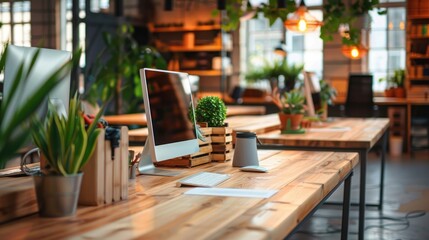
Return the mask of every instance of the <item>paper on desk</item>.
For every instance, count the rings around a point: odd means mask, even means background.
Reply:
[[[306,131],[313,132],[344,132],[349,131],[352,129],[349,127],[329,127],[325,128],[310,128]]]
[[[194,188],[184,193],[190,195],[202,195],[217,196],[238,197],[259,198],[268,198],[275,194],[278,190],[273,190],[249,189],[227,188]]]

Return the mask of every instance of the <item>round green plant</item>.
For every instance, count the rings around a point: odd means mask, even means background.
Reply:
[[[226,118],[226,107],[223,101],[219,97],[213,96],[206,96],[199,100],[195,110],[196,122],[207,122],[209,127],[220,127],[224,126],[224,121]]]

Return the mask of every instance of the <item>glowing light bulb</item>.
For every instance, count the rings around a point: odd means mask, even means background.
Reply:
[[[307,24],[305,20],[304,19],[300,19],[298,23],[298,30],[301,32],[305,32],[307,29]]]
[[[354,46],[351,50],[351,55],[353,58],[357,58],[359,55],[359,50],[355,47]]]

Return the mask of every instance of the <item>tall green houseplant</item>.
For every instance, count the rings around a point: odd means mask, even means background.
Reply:
[[[40,151],[44,156],[47,162],[47,174],[61,175],[66,176],[78,173],[86,163],[91,156],[95,148],[97,138],[101,130],[97,128],[97,123],[103,111],[99,111],[93,122],[86,128],[80,102],[76,94],[70,101],[68,116],[64,116],[56,110],[53,105],[49,105],[49,110],[45,123],[38,119],[34,119],[32,125],[32,134],[35,144],[39,147]]]
[[[146,46],[139,46],[132,35],[134,29],[129,25],[121,25],[114,34],[103,32],[103,39],[106,47],[99,55],[98,60],[91,69],[88,70],[89,80],[92,82],[84,98],[93,104],[107,102],[111,97],[114,105],[113,108],[106,109],[107,112],[116,114],[138,112],[140,110],[140,104],[142,100],[142,95],[141,82],[139,72],[140,68],[149,67],[163,69],[167,69],[167,63],[157,50],[152,47]],[[107,60],[103,59],[106,54],[109,56]]]
[[[272,91],[279,86],[279,77],[283,75],[285,82],[285,89],[280,89],[280,93],[281,92],[293,90],[298,79],[299,74],[301,74],[303,70],[304,66],[295,64],[289,65],[286,60],[276,61],[272,62],[272,63],[267,60],[264,60],[264,65],[261,67],[251,67],[251,70],[246,73],[245,77],[248,82],[253,82],[263,80],[269,80]]]

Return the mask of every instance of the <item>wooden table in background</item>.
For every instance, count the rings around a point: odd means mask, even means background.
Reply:
[[[382,140],[381,169],[379,203],[375,205],[381,210],[383,201],[384,179],[385,158],[387,138],[387,130],[389,126],[389,120],[382,118],[369,118],[365,119],[349,118],[336,118],[334,121],[327,123],[323,127],[311,129],[307,129],[306,134],[281,134],[279,130],[264,134],[258,134],[259,140],[263,143],[262,147],[268,149],[283,149],[325,151],[335,151],[358,152],[360,158],[361,168],[359,206],[359,239],[364,239],[364,224],[365,206],[366,174],[367,154],[379,140]]]
[[[145,113],[135,113],[133,114],[111,115],[102,117],[111,125],[136,125],[145,126],[147,125],[147,121]],[[265,107],[261,106],[237,106],[233,105],[231,106],[227,106],[227,116],[246,115],[263,115],[266,111]]]
[[[259,134],[269,132],[280,128],[280,122],[277,114],[272,114],[268,115],[264,115],[244,116],[235,116],[227,117],[226,121],[229,127],[233,129],[234,133],[241,131],[252,132]],[[138,129],[134,129],[129,131],[129,140],[132,145],[143,145],[148,135],[148,128],[140,128]]]
[[[35,214],[8,222],[0,225],[0,235],[4,239],[127,239],[135,238],[148,239],[280,239],[293,233],[294,229],[316,210],[319,205],[344,181],[349,190],[352,170],[358,163],[357,153],[312,152],[268,150],[262,150],[258,152],[261,165],[269,169],[269,173],[260,173],[242,172],[231,166],[231,162],[225,163],[211,163],[188,169],[174,169],[183,172],[178,177],[142,176],[130,181],[129,199],[114,204],[95,207],[78,207],[77,216],[58,218],[40,218]],[[177,188],[176,180],[201,171],[207,171],[231,174],[231,178],[218,186],[225,188],[267,189],[279,190],[276,194],[268,199],[208,196],[184,195],[191,188]],[[343,209],[342,239],[347,239],[348,213],[348,203]],[[345,203],[349,202],[349,196],[345,190]]]

